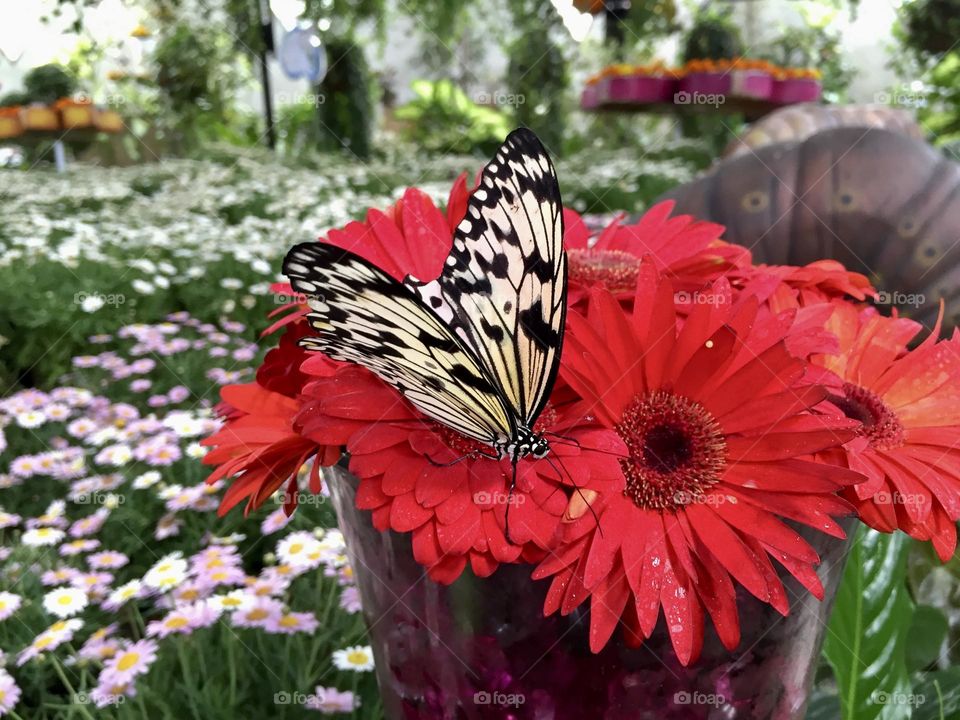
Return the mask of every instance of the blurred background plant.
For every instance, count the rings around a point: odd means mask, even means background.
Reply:
[[[913,78],[898,94],[914,102],[917,113],[924,127],[938,144],[951,147],[960,140],[960,48],[957,43],[960,38],[960,0],[907,0],[900,6],[899,21],[894,33],[904,51],[891,62],[900,77]],[[953,157],[960,158],[960,154],[953,152]]]

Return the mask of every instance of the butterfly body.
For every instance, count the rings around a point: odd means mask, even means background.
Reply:
[[[530,455],[535,459],[541,459],[547,456],[550,450],[549,441],[541,434],[535,433],[532,429],[521,426],[517,429],[516,438],[503,438],[494,443],[493,447],[497,453],[499,459],[507,457],[514,463]]]
[[[306,348],[321,351],[334,359],[363,365],[393,387],[426,416],[493,449],[491,459],[509,458],[514,467],[525,457],[545,458],[551,450],[548,440],[533,429],[553,386],[559,366],[566,309],[567,261],[562,245],[562,207],[555,172],[546,151],[533,133],[522,128],[510,134],[482,174],[454,234],[451,250],[437,279],[423,283],[409,276],[401,283],[359,255],[324,242],[298,244],[287,254],[283,269],[295,290],[305,295],[311,310],[307,318],[317,335],[300,341]]]

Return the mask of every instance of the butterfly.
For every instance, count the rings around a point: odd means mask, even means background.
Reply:
[[[563,340],[567,289],[567,260],[563,247],[563,215],[557,176],[546,150],[533,132],[523,128],[511,132],[483,171],[468,201],[465,216],[455,229],[452,248],[437,279],[426,283],[409,276],[401,283],[359,255],[335,246],[316,242],[297,245],[287,254],[282,268],[296,292],[305,295],[310,311],[306,317],[316,335],[301,339],[303,347],[367,368],[395,389],[426,416],[491,448],[488,457],[512,461],[515,485],[517,462],[524,457],[545,458],[551,449],[548,439],[533,428],[549,397],[558,372]]]

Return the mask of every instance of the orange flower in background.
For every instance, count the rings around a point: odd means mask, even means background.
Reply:
[[[829,454],[867,477],[867,481],[845,491],[866,524],[885,533],[900,529],[919,540],[930,541],[943,562],[956,552],[956,522],[960,517],[960,336],[956,334],[949,340],[938,341],[939,324],[921,345],[910,351],[908,345],[923,327],[910,319],[884,317],[872,308],[862,309],[838,303],[827,326],[839,339],[839,352],[816,360],[843,380],[842,391],[832,400],[846,416],[863,422],[857,440]]]

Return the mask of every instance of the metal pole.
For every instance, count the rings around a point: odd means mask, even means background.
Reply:
[[[263,100],[265,117],[267,142],[270,149],[276,149],[276,132],[274,123],[272,99],[268,65],[268,53],[273,52],[274,48],[272,20],[272,14],[270,10],[268,0],[258,0],[258,8],[261,31],[261,41],[258,51],[262,85]]]

